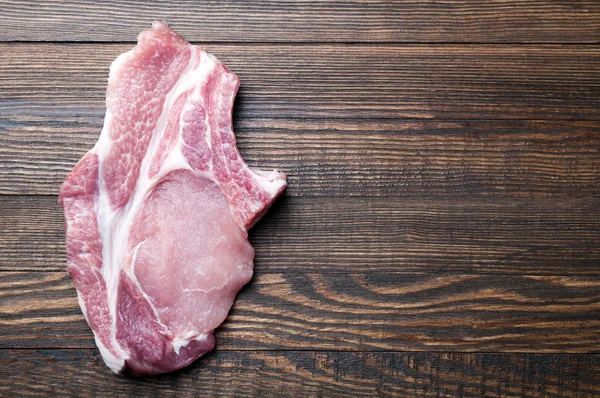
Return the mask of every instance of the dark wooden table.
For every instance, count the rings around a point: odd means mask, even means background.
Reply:
[[[343,396],[600,396],[600,5],[598,1],[322,1],[135,2],[95,1],[34,2],[0,1],[0,395],[110,395]],[[241,152],[251,165],[284,170],[289,176],[289,190],[250,235],[256,251],[255,278],[240,294],[230,317],[217,332],[217,350],[178,373],[146,378],[116,376],[103,364],[77,303],[75,290],[65,271],[64,229],[56,191],[68,171],[96,140],[103,124],[105,85],[111,60],[134,45],[137,32],[149,27],[153,19],[166,19],[182,36],[214,53],[240,76],[242,84],[236,105],[235,126]]]

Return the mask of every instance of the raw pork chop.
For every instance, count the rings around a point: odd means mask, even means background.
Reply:
[[[77,289],[80,306],[93,332],[104,361],[116,374],[128,369],[137,374],[154,374],[168,372],[186,366],[215,347],[214,330],[224,321],[238,291],[252,276],[254,251],[247,239],[247,231],[286,187],[284,173],[251,170],[240,157],[232,129],[232,107],[239,84],[239,79],[213,56],[185,41],[163,23],[155,23],[152,29],[141,33],[134,49],[118,57],[111,66],[107,95],[107,109],[104,126],[97,144],[79,161],[60,189],[60,201],[65,213],[68,269]]]

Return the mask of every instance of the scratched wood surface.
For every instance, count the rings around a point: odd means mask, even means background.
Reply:
[[[222,396],[600,396],[600,4],[596,1],[320,1],[192,2],[82,1],[46,2],[14,0],[0,3],[0,396],[118,396],[199,395]],[[103,122],[105,85],[111,60],[134,45],[136,35],[155,19],[164,19],[188,39],[214,53],[242,78],[234,120],[240,151],[251,166],[280,169],[288,173],[290,188],[249,235],[256,250],[255,277],[241,292],[227,321],[217,332],[217,350],[182,371],[151,378],[115,377],[101,361],[65,270],[64,228],[56,191],[67,173],[97,138]]]

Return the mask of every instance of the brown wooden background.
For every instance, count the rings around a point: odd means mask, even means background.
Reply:
[[[0,395],[181,395],[270,396],[600,396],[600,1],[503,0],[439,1],[217,1],[195,2],[78,1],[50,2],[11,0],[0,3]],[[290,184],[287,193],[250,234],[256,250],[256,277],[240,294],[228,321],[217,331],[217,350],[183,371],[151,378],[116,377],[102,363],[66,272],[61,209],[57,202],[57,189],[68,171],[98,137],[104,116],[104,94],[110,61],[133,46],[137,33],[150,26],[152,19],[165,19],[185,38],[210,50],[240,76],[242,85],[236,105],[235,124],[240,149],[250,165],[285,170]]]

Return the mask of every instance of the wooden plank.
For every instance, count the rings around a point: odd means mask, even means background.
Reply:
[[[0,375],[5,381],[0,387],[0,393],[7,396],[27,395],[96,396],[160,396],[187,395],[251,397],[324,396],[328,397],[391,396],[415,396],[432,397],[447,396],[480,397],[517,396],[526,397],[555,396],[568,397],[597,396],[600,392],[597,381],[600,376],[600,356],[559,354],[550,355],[520,354],[418,353],[326,352],[320,351],[294,352],[219,352],[210,354],[187,368],[178,372],[159,376],[138,378],[114,375],[108,370],[95,350],[41,350],[0,350]]]
[[[287,173],[289,185],[287,196],[376,196],[461,198],[490,197],[600,197],[600,122],[488,121],[462,121],[342,120],[240,119],[235,126],[240,151],[250,165],[268,169],[277,168]],[[102,117],[35,117],[14,115],[0,118],[0,194],[57,194],[60,185],[78,160],[94,145],[102,128]]]
[[[556,352],[596,352],[600,349],[598,312],[600,308],[600,277],[466,275],[416,275],[370,272],[346,274],[287,273],[263,274],[255,278],[240,294],[229,317],[216,333],[218,350],[309,350],[432,351]],[[0,322],[2,329],[0,348],[94,348],[94,340],[79,308],[72,284],[65,272],[49,273],[0,273]]]
[[[418,45],[266,45],[211,45],[207,47],[241,77],[242,85],[237,103],[237,115],[242,118],[273,117],[308,118],[312,117],[365,119],[370,118],[391,118],[500,119],[600,120],[600,76],[597,72],[600,61],[600,49],[596,46],[525,45],[521,46],[473,45],[432,46]],[[130,49],[133,45],[97,44],[48,44],[15,43],[0,45],[0,116],[12,118],[100,118],[104,113],[104,97],[109,66],[118,54]]]
[[[257,273],[278,272],[353,272],[366,271],[424,273],[450,272],[555,275],[600,275],[600,246],[597,238],[600,234],[600,199],[548,200],[441,200],[424,198],[404,199],[347,197],[343,198],[297,197],[284,196],[250,232],[250,240],[256,250],[256,269]],[[55,197],[0,196],[0,270],[63,271],[65,266],[64,235],[62,210]]]
[[[383,0],[358,2],[344,1],[264,1],[190,2],[186,1],[132,2],[95,1],[91,3],[71,0],[57,3],[18,0],[4,3],[0,6],[0,40],[109,41],[133,41],[140,30],[147,29],[152,20],[164,19],[189,40],[249,42],[263,41],[308,42],[460,42],[517,43],[540,42],[573,42],[598,43],[600,39],[600,6],[594,1],[561,2],[512,0],[506,1],[387,1]]]

